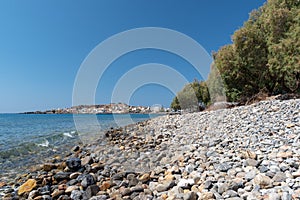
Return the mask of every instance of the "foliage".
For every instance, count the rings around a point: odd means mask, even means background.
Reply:
[[[300,44],[299,40],[300,36],[300,0],[269,0],[266,4],[251,13],[249,19],[244,26],[235,32],[232,37],[233,44],[222,47],[218,52],[213,55],[215,65],[219,71],[224,82],[226,95],[229,101],[245,101],[260,91],[265,90],[270,94],[300,92]]]
[[[204,81],[200,81],[195,80],[195,81],[184,86],[184,88],[180,91],[178,93],[174,98],[171,104],[171,108],[176,111],[182,109],[190,111],[198,111],[202,107],[204,107],[200,105],[205,105],[209,104],[210,100],[210,97],[207,85]]]
[[[222,79],[222,78],[219,71],[215,65],[214,62],[211,66],[210,71],[210,73],[206,82],[208,89],[209,87],[210,100],[211,102],[215,102],[226,101],[225,97],[226,95],[226,93]]]

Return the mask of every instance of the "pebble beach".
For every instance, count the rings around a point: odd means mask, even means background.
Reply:
[[[70,200],[89,199],[94,200],[117,199],[139,199],[146,200],[156,199],[165,200],[182,199],[187,200],[208,199],[251,200],[262,199],[279,200],[300,199],[300,99],[282,100],[273,100],[257,102],[251,105],[218,110],[178,115],[167,115],[124,127],[108,130],[92,143],[80,146],[74,146],[66,157],[57,156],[50,158],[43,164],[33,167],[32,172],[18,175],[14,180],[0,183],[0,199],[47,199]]]

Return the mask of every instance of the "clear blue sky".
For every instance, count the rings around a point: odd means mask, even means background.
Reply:
[[[231,36],[235,30],[242,26],[248,18],[250,11],[263,5],[266,0],[191,0],[187,1],[169,0],[138,0],[76,1],[66,0],[30,1],[1,0],[0,6],[0,112],[17,112],[68,107],[72,105],[72,90],[77,71],[85,58],[96,45],[113,35],[126,30],[141,27],[162,27],[172,29],[185,34],[197,41],[210,53],[231,42]],[[130,53],[118,59],[108,71],[106,76],[100,81],[96,96],[96,103],[109,103],[112,89],[122,74],[134,66],[151,62],[165,64],[184,71],[187,77],[191,81],[196,78],[193,71],[188,63],[174,55],[165,52],[154,50],[144,50]],[[151,105],[158,103],[168,107],[174,95],[166,88],[156,85],[147,85],[135,91],[129,103],[137,105]]]

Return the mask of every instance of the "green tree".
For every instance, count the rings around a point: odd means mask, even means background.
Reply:
[[[173,100],[170,107],[176,111],[181,110],[181,108],[177,97],[176,95],[173,99]]]
[[[173,100],[170,107],[175,110],[184,109],[184,110],[193,111],[198,111],[199,109],[199,105],[208,105],[210,101],[210,97],[209,93],[208,88],[205,82],[195,80],[195,81],[184,86],[184,88],[180,91],[178,93],[174,99]]]
[[[243,27],[236,31],[232,37],[233,44],[222,47],[218,52],[214,54],[214,62],[219,71],[224,82],[226,95],[230,101],[244,101],[261,91],[267,91],[268,94],[291,92],[299,92],[300,82],[300,61],[299,63],[300,47],[299,41],[300,35],[300,0],[269,0],[266,4],[251,13],[248,21],[244,23]]]
[[[220,73],[218,69],[215,65],[214,62],[211,66],[210,71],[208,78],[206,82],[207,86],[209,89],[209,93],[211,101],[212,102],[226,101],[226,93],[224,84]]]

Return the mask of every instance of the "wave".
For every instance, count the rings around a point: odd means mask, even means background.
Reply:
[[[50,134],[44,136],[28,139],[27,140],[29,141],[24,141],[24,140],[20,143],[11,144],[8,148],[1,149],[0,154],[0,160],[3,159],[8,159],[11,157],[18,157],[30,154],[34,154],[42,151],[53,150],[59,149],[69,145],[75,144],[79,139],[78,135],[76,131],[72,131],[68,132],[62,132],[58,133]]]
[[[73,134],[72,136],[71,133],[66,132],[62,134],[67,137],[73,138]]]
[[[43,142],[39,144],[36,145],[44,147],[49,147],[49,142],[46,138],[44,141],[45,142]]]

